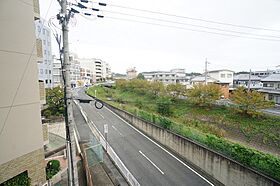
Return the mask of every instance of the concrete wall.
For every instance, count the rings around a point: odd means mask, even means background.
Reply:
[[[176,153],[188,162],[196,167],[202,171],[220,182],[225,185],[230,186],[273,186],[280,185],[280,183],[264,175],[242,165],[218,153],[211,150],[188,139],[153,124],[145,121],[133,115],[109,105],[107,105],[108,107],[131,124],[142,131],[146,134],[170,149],[171,150]]]
[[[40,113],[40,103],[38,79],[36,44],[34,21],[34,15],[33,0],[24,0],[20,1],[8,0],[0,0],[0,23],[1,27],[0,32],[0,83],[1,87],[0,96],[0,169],[0,175],[5,177],[0,177],[0,183],[6,179],[19,174],[25,167],[28,171],[28,175],[32,177],[29,164],[37,167],[31,168],[44,170],[44,164],[40,162],[44,159],[44,153],[37,153],[38,158],[28,159],[22,158],[33,152],[43,149],[43,142],[42,127]],[[26,167],[22,165],[23,169],[16,168],[25,163]],[[37,177],[35,176],[32,182],[36,181]],[[46,176],[41,176],[43,182]],[[36,172],[44,174],[45,171]],[[10,165],[5,168],[6,164]]]

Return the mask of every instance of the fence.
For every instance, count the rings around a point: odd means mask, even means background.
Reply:
[[[75,102],[76,104],[79,108],[82,114],[82,115],[93,133],[99,140],[100,143],[107,152],[110,157],[118,168],[124,177],[131,186],[140,186],[140,185],[133,175],[131,173],[118,156],[113,149],[107,142],[104,137],[94,124],[94,123],[89,120],[86,114],[81,107],[78,102]],[[91,161],[95,161],[97,160],[93,160]]]

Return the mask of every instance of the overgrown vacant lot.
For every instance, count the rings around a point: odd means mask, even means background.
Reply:
[[[171,113],[168,118],[177,123],[183,124],[204,133],[212,134],[219,137],[223,137],[232,141],[241,143],[265,152],[269,152],[279,156],[280,158],[280,117],[266,115],[260,118],[252,118],[236,113],[229,108],[222,106],[214,106],[210,108],[203,108],[193,105],[186,100],[175,99],[170,102]],[[141,110],[150,113],[158,114],[157,111],[157,106],[158,96],[152,95],[149,92],[140,94],[132,91],[124,91],[117,88],[109,88],[97,86],[91,88],[87,91],[89,94],[94,95],[94,91],[97,90],[97,97],[115,106],[126,110],[135,114]]]

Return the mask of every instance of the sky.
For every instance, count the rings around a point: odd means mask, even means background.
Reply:
[[[276,65],[280,65],[280,0],[176,0],[93,0],[96,2],[102,2],[107,3],[106,7],[99,6],[95,3],[90,3],[84,4],[90,7],[98,8],[104,10],[98,14],[106,16],[103,19],[99,18],[83,16],[76,14],[71,20],[69,26],[70,34],[69,32],[70,51],[74,52],[81,58],[98,58],[107,62],[112,66],[112,72],[125,73],[127,68],[136,67],[137,72],[161,70],[169,70],[173,68],[185,68],[187,72],[203,72],[205,67],[205,60],[209,61],[208,70],[227,69],[235,71],[241,71],[275,69]],[[56,0],[40,0],[41,17],[48,20],[59,12],[60,7]],[[230,26],[205,22],[178,17],[181,16],[239,25],[277,30],[273,31]],[[258,38],[265,38],[257,35],[266,35],[274,37],[264,37],[273,41],[205,33],[205,31],[226,34]],[[124,8],[119,8],[114,5],[154,11],[179,16],[165,16],[161,14],[156,14]],[[166,22],[118,14],[107,12],[109,11],[120,12],[124,14],[129,14],[170,21]],[[169,27],[141,23],[133,21],[128,21],[113,19],[111,18],[118,18],[127,19],[163,25],[168,25]],[[54,38],[52,42],[53,53],[57,54],[57,45]],[[93,11],[87,10],[88,13],[97,14]],[[232,32],[225,32],[216,29],[222,29]],[[245,35],[236,32],[250,33]],[[68,0],[74,3],[76,0]],[[196,25],[191,27],[189,24]],[[57,21],[53,22],[58,25]],[[204,32],[197,32],[199,30]]]

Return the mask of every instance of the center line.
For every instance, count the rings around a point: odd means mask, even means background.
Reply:
[[[98,112],[97,113],[104,119],[104,116]]]
[[[138,152],[145,157],[157,170],[158,168],[158,170],[161,174],[165,174],[164,173],[160,168],[156,166],[156,164],[149,159],[145,154],[140,151]]]
[[[112,124],[112,128],[118,132],[121,136],[123,136],[121,132],[113,125]]]

